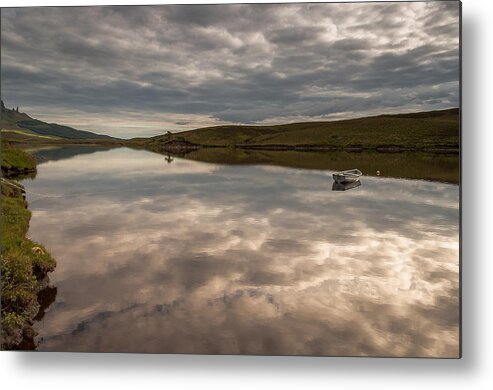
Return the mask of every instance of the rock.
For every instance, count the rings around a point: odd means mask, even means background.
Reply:
[[[45,254],[44,250],[41,248],[37,246],[35,246],[31,248],[32,253],[35,254]]]

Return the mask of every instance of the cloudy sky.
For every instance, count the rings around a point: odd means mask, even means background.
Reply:
[[[178,131],[205,126],[229,123],[257,124],[346,118],[383,113],[417,111],[459,106],[459,3],[454,1],[441,2],[244,5],[180,5],[119,7],[19,8],[1,9],[1,96],[8,107],[16,106],[38,119],[122,137],[157,135],[165,130]]]

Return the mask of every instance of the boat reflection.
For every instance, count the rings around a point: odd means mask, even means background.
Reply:
[[[362,185],[361,184],[360,180],[357,180],[357,181],[350,183],[340,183],[334,182],[332,187],[332,191],[345,191],[353,189],[358,187]]]

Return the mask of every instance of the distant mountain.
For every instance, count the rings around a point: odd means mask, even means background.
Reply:
[[[94,139],[102,139],[113,140],[116,138],[105,135],[97,134],[92,132],[80,130],[65,126],[52,123],[48,123],[35,119],[24,113],[18,111],[18,108],[14,109],[6,108],[3,101],[1,101],[1,126],[2,132],[7,132],[13,137],[17,139],[28,138],[38,138],[63,139],[77,140]]]

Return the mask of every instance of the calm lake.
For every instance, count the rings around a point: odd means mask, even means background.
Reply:
[[[36,325],[38,351],[85,351],[132,352],[372,356],[426,356],[457,357],[459,352],[459,208],[458,157],[444,163],[430,157],[422,176],[428,179],[437,165],[444,172],[431,181],[387,177],[364,176],[359,187],[346,191],[332,191],[330,163],[297,168],[274,163],[224,164],[205,162],[208,156],[191,159],[168,157],[150,152],[123,148],[107,150],[88,149],[76,153],[64,148],[44,154],[36,179],[24,181],[32,214],[29,236],[45,245],[57,261],[57,267],[50,277],[57,296]],[[374,163],[376,169],[390,158],[403,158],[382,154]],[[351,160],[346,167],[365,169]],[[318,154],[318,159],[332,159],[326,154]],[[408,167],[418,159],[410,157]]]

